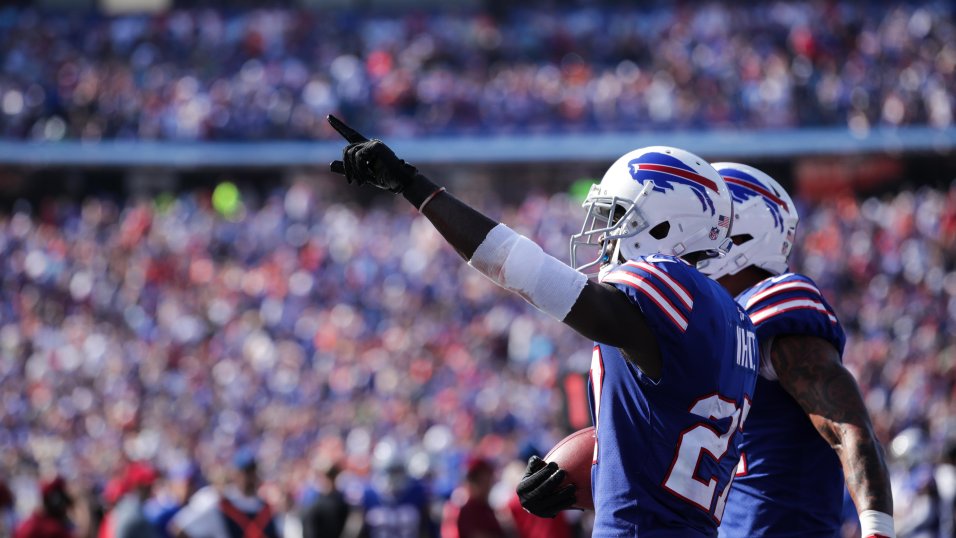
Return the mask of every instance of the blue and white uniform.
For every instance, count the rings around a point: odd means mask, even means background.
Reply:
[[[715,536],[739,456],[739,433],[747,416],[759,366],[759,352],[754,328],[745,313],[717,283],[676,257],[656,255],[634,259],[602,278],[625,293],[642,312],[656,338],[663,364],[659,380],[648,377],[616,348],[596,343],[592,361],[590,391],[592,417],[598,433],[592,470],[592,490],[595,506],[594,537]]]
[[[758,379],[753,409],[746,424],[741,447],[741,462],[731,491],[720,532],[722,538],[765,537],[839,537],[842,520],[844,477],[839,459],[832,449],[816,431],[806,413],[782,387],[771,368],[762,368]],[[737,302],[745,308],[755,326],[760,343],[769,345],[775,337],[786,335],[807,335],[821,338],[831,343],[842,354],[847,338],[834,312],[812,280],[802,275],[786,273],[761,282],[737,296]]]

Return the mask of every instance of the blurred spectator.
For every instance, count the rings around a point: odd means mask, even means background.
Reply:
[[[167,525],[168,532],[175,538],[191,538],[182,530],[185,525],[190,524],[199,516],[216,510],[220,500],[219,488],[215,485],[209,484],[196,491],[189,499],[186,505],[176,513]],[[226,530],[223,525],[212,524],[213,531],[221,534],[210,534],[210,538],[219,538],[225,535]]]
[[[934,477],[940,497],[939,513],[941,518],[940,527],[940,537],[956,536],[956,442],[951,442],[944,452],[940,465],[936,468]]]
[[[146,462],[134,462],[129,464],[123,476],[123,480],[126,492],[111,511],[109,516],[113,538],[159,538],[160,534],[147,517],[145,511],[145,503],[151,498],[154,485],[158,477],[156,470]]]
[[[257,495],[260,482],[255,454],[251,449],[240,449],[233,458],[232,479],[225,486],[215,502],[206,502],[194,512],[184,516],[178,521],[174,520],[182,536],[190,538],[280,538],[271,507]]]
[[[12,536],[15,528],[15,499],[12,492],[4,480],[0,479],[0,536]]]
[[[279,139],[299,140],[334,137],[323,119],[328,112],[338,110],[361,131],[381,136],[588,131],[658,131],[663,129],[772,128],[838,126],[862,135],[873,128],[907,125],[953,126],[956,80],[953,4],[942,0],[889,2],[790,0],[781,2],[747,2],[694,4],[605,2],[516,3],[494,14],[469,10],[417,11],[397,16],[394,12],[275,9],[176,9],[156,15],[103,16],[7,7],[0,12],[0,138],[32,140],[99,139],[246,140]]]
[[[351,512],[351,508],[347,501],[345,496],[336,485],[336,480],[342,470],[339,464],[328,464],[320,477],[319,491],[313,500],[304,507],[301,513],[301,518],[303,529],[303,538],[339,538],[344,532]]]
[[[146,508],[147,516],[162,538],[168,538],[172,536],[169,530],[169,523],[173,518],[187,503],[189,499],[201,486],[202,480],[199,468],[191,462],[178,464],[166,474],[164,486],[161,493],[153,498]]]
[[[437,531],[431,518],[428,493],[420,482],[409,477],[405,462],[401,456],[394,454],[382,457],[379,468],[374,472],[370,486],[366,489],[361,500],[363,515],[362,527],[359,534],[360,538],[429,538],[437,536]]]
[[[483,458],[473,457],[467,462],[464,486],[456,491],[445,505],[441,532],[442,538],[504,538],[506,534],[498,520],[494,510],[488,502],[494,481],[495,470],[491,462]]]
[[[896,524],[896,529],[900,536],[905,536],[909,538],[938,538],[940,530],[940,498],[932,470],[929,465],[923,464],[908,477],[908,483],[904,487],[910,489],[911,493],[906,497],[907,507],[903,517],[899,518]]]
[[[73,500],[67,490],[66,483],[62,477],[57,476],[51,480],[43,482],[40,487],[41,497],[41,506],[23,522],[19,526],[14,534],[14,538],[74,538],[71,522],[67,514],[73,504]]]
[[[125,475],[121,474],[107,480],[101,495],[102,502],[103,514],[97,533],[97,538],[115,538],[115,527],[113,523],[113,510],[128,491],[128,486]]]

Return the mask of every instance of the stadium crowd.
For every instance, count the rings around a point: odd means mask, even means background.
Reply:
[[[769,128],[836,126],[863,133],[874,127],[907,125],[952,126],[956,101],[956,30],[952,2],[785,1],[766,3],[644,4],[584,2],[583,7],[523,4],[492,12],[462,10],[405,14],[341,11],[177,9],[160,15],[107,17],[90,13],[43,12],[32,8],[0,8],[0,138],[40,140],[160,139],[193,140],[317,139],[334,137],[323,120],[328,110],[339,110],[361,131],[389,137],[473,133],[524,133],[608,130],[628,132],[666,129]]]
[[[81,202],[49,199],[34,207],[23,202],[0,216],[0,357],[0,473],[17,504],[5,514],[21,519],[37,501],[36,480],[58,472],[75,492],[94,500],[117,495],[108,482],[133,461],[147,461],[173,478],[193,467],[214,485],[228,479],[229,460],[253,450],[263,482],[260,491],[278,513],[291,513],[327,488],[330,467],[342,470],[334,480],[351,506],[361,506],[382,474],[401,467],[438,502],[452,496],[473,456],[483,457],[503,473],[490,499],[500,507],[513,493],[515,463],[532,451],[543,452],[567,432],[560,385],[564,375],[587,372],[590,344],[470,270],[414,210],[334,203],[303,182],[260,197],[246,191],[238,204],[217,206],[209,192],[199,190],[123,202],[92,196]],[[843,198],[800,208],[803,218],[794,265],[815,278],[841,317],[850,337],[844,360],[859,379],[878,432],[891,455],[900,536],[917,536],[912,529],[950,524],[935,503],[956,491],[955,349],[952,336],[956,314],[956,184],[949,190],[920,189],[882,198]],[[487,195],[479,204],[563,259],[568,235],[580,225],[580,208],[565,194],[532,195],[516,206]]]

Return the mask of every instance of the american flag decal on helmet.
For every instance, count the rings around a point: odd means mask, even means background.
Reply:
[[[719,227],[728,228],[729,230],[730,222],[730,218],[726,216],[722,215],[719,215],[718,218],[718,223],[717,223]]]

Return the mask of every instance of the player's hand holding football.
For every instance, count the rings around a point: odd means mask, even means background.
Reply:
[[[516,489],[522,507],[530,513],[540,517],[553,518],[561,511],[572,507],[575,501],[575,486],[571,484],[561,487],[566,474],[556,463],[552,462],[547,463],[537,456],[531,456],[525,474]]]

